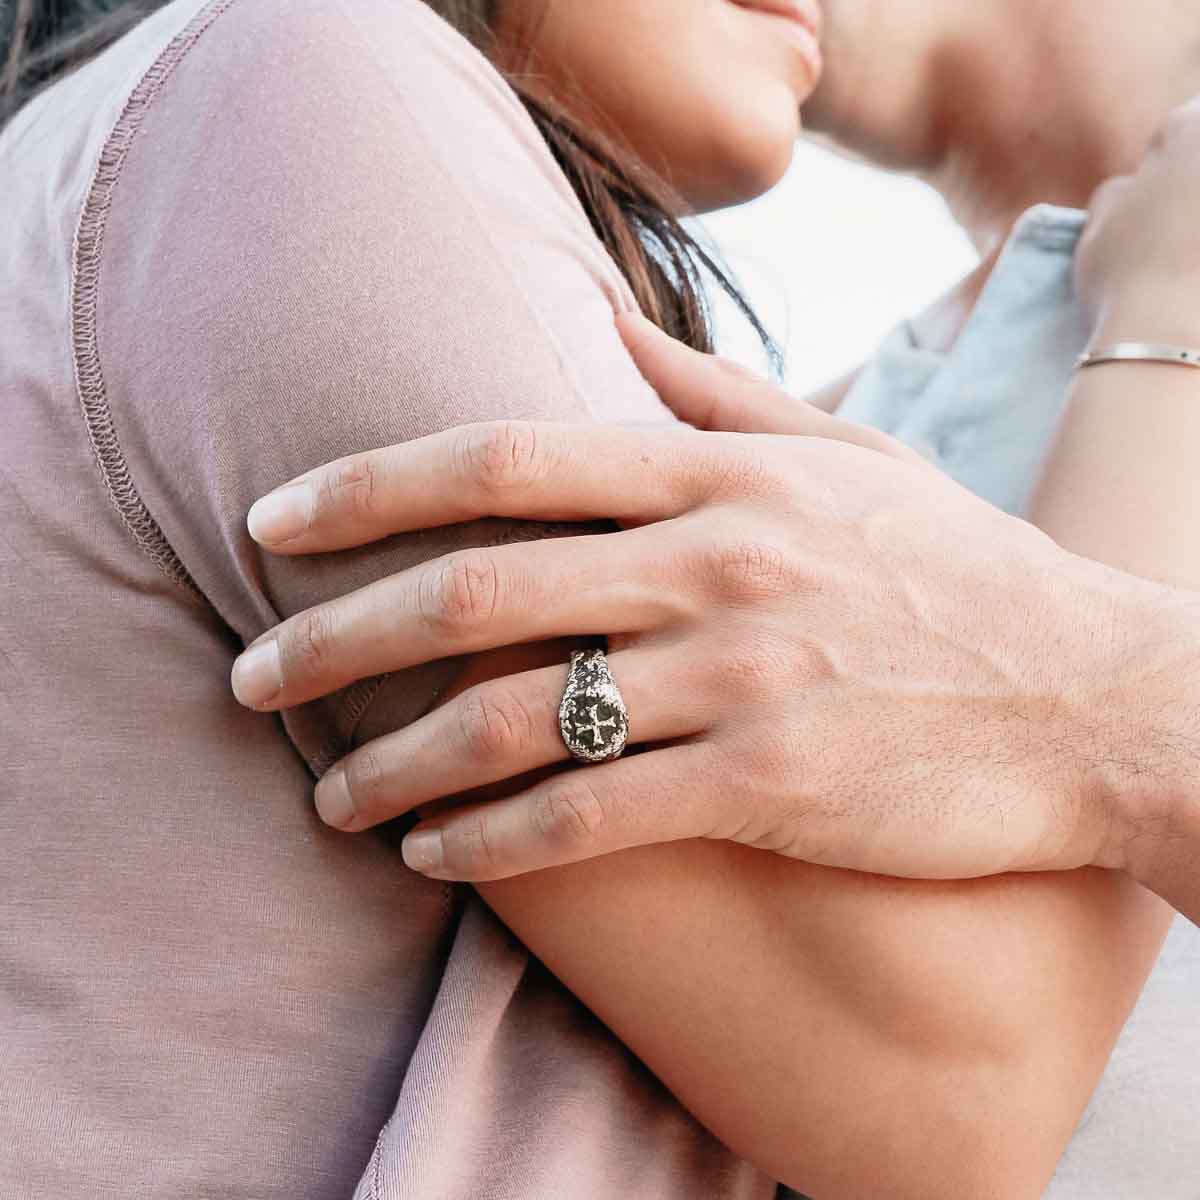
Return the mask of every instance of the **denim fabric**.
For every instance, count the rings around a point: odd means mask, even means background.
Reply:
[[[1084,220],[1082,212],[1040,205],[1026,213],[1018,223],[953,350],[945,355],[916,347],[906,322],[891,334],[843,404],[840,416],[884,429],[925,453],[955,479],[1001,508],[1020,515],[1063,407],[1073,361],[1086,340],[1085,323],[1072,298],[1071,257]]]

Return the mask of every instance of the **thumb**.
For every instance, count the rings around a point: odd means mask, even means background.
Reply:
[[[624,343],[644,377],[667,406],[683,420],[700,430],[749,433],[819,435],[825,432],[824,412],[782,390],[739,364],[695,350],[673,338],[639,313],[619,313],[616,324]]]
[[[880,430],[848,421],[790,394],[739,365],[693,349],[672,338],[638,313],[621,313],[617,319],[619,333],[640,371],[664,402],[676,415],[697,429],[738,433],[789,435],[824,438],[861,446],[925,469],[935,469],[914,450]]]

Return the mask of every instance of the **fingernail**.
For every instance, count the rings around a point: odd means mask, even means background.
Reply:
[[[411,869],[423,874],[437,873],[444,867],[444,850],[442,834],[438,829],[423,830],[419,829],[408,834],[402,844],[402,855],[405,862]]]
[[[318,783],[315,795],[317,810],[322,820],[333,827],[340,828],[350,823],[356,815],[347,782],[344,768],[339,764],[330,769]]]
[[[312,488],[306,483],[285,486],[262,497],[253,504],[247,516],[247,527],[252,537],[260,543],[277,544],[295,539],[308,528],[311,520]]]
[[[272,700],[282,689],[282,674],[280,654],[276,638],[270,638],[251,647],[238,657],[233,666],[231,676],[231,685],[236,698],[246,707],[257,708]]]

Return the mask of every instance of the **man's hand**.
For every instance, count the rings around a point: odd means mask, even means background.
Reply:
[[[710,424],[718,401],[746,428],[771,411],[786,413],[790,436],[510,423],[476,425],[349,458],[314,471],[253,510],[250,529],[265,546],[289,554],[355,546],[393,533],[489,515],[562,521],[610,517],[628,526],[619,532],[460,552],[290,619],[255,644],[234,667],[234,686],[243,701],[270,710],[299,703],[363,677],[446,656],[568,635],[609,635],[611,669],[630,709],[630,742],[644,751],[607,764],[563,771],[512,797],[441,814],[410,834],[404,851],[411,866],[442,878],[488,880],[645,844],[687,838],[729,839],[816,863],[901,876],[947,878],[1114,863],[1104,767],[1114,683],[1108,665],[1131,658],[1127,639],[1152,631],[1157,588],[1066,553],[1037,529],[990,506],[876,431],[849,425],[641,327],[625,332],[641,368],[678,412]],[[354,832],[432,801],[569,760],[556,720],[567,664],[478,684],[409,727],[355,750],[318,784],[317,804],[328,822]]]

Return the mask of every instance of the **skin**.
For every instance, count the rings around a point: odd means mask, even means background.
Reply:
[[[1101,538],[1123,545],[1121,565],[1137,574],[1183,587],[1196,586],[1200,565],[1191,517],[1200,505],[1194,458],[1200,431],[1200,381],[1191,370],[1138,363],[1080,372],[1033,504],[1033,518],[1085,548]],[[1200,260],[1191,226],[1200,194],[1200,105],[1194,101],[1172,112],[1135,175],[1107,182],[1094,199],[1093,216],[1076,258],[1076,284],[1096,320],[1091,347],[1134,341],[1200,346],[1194,298],[1200,278]],[[1195,793],[1189,764],[1156,780],[1142,779],[1123,796],[1124,868],[1194,922],[1200,923],[1200,800]],[[1187,764],[1193,763],[1199,738],[1188,682],[1196,677],[1188,640],[1160,649],[1167,657],[1152,696],[1154,744],[1174,741]],[[1102,534],[1090,516],[1094,505],[1110,516]],[[1184,714],[1185,722],[1171,730],[1159,713]]]
[[[627,147],[671,185],[693,210],[704,210],[740,203],[768,191],[788,169],[800,127],[800,109],[816,83],[820,68],[814,39],[799,46],[800,32],[754,8],[725,0],[608,0],[601,6],[586,0],[505,0],[500,7],[498,60],[567,107],[583,128],[598,130]],[[802,1],[815,25],[821,13],[813,0]]]
[[[805,112],[806,126],[876,160],[918,172],[945,195],[954,212],[986,254],[1027,206],[1045,201],[1083,207],[1100,181],[1134,169],[1167,112],[1200,91],[1200,27],[1192,5],[1174,0],[1151,0],[1138,8],[1136,21],[1123,0],[981,0],[968,6],[949,0],[824,0],[826,71]]]
[[[686,840],[479,885],[483,896],[572,989],[602,1017],[719,1136],[766,1171],[812,1194],[828,1196],[1040,1196],[1155,954],[1164,907],[1124,875],[1091,870],[940,884],[907,882],[796,863],[727,842]],[[419,656],[450,650],[452,631],[468,637],[481,629],[434,563],[398,588],[387,605],[348,604],[333,620],[295,617],[277,632],[294,698],[319,683],[340,651],[307,635],[316,628],[351,630],[350,612],[385,614],[394,638],[361,627],[362,639]],[[440,435],[447,461],[421,461],[421,441],[390,454],[390,469],[353,459],[331,469],[311,539],[328,547],[369,537],[371,515],[334,481],[373,478],[374,520],[395,529],[429,520],[437,498],[423,481],[450,476],[448,463],[514,462],[512,454],[470,454],[452,434]],[[541,644],[478,655],[454,692],[466,695],[494,677],[552,664],[560,682],[566,646]],[[842,733],[858,746],[859,768],[872,747],[855,733],[880,722],[848,697],[809,715],[812,745]],[[524,724],[514,720],[465,750],[449,739],[442,749],[452,759],[510,761]],[[886,478],[884,452],[849,445],[831,461],[857,464],[838,489],[850,496]],[[732,630],[727,619],[697,610],[718,687],[731,686],[714,633]],[[467,474],[445,491],[464,512],[500,492]],[[896,488],[954,487],[931,470],[896,460]],[[550,449],[547,461],[603,490],[607,474]],[[764,769],[751,740],[741,761],[705,773],[739,781]],[[710,687],[702,671],[676,702],[663,708],[669,713],[694,704]],[[835,654],[843,632],[845,605],[834,593],[827,645]],[[1051,784],[1059,766],[1030,754],[1030,786]],[[1047,749],[1070,738],[1048,725],[1034,745]],[[962,492],[970,510],[1002,523],[1010,520]],[[737,702],[752,710],[756,675],[743,679]],[[998,525],[969,538],[994,550],[1003,533]],[[958,495],[948,491],[937,504],[936,533]],[[413,598],[442,595],[449,603],[442,614]],[[747,486],[745,472],[720,470],[735,489]],[[501,588],[497,596],[528,600],[529,590]],[[792,458],[803,461],[812,437],[798,439]],[[509,472],[509,496],[531,499]],[[784,784],[787,764],[779,761],[766,770]],[[653,814],[657,793],[641,796],[640,806]],[[748,521],[763,503],[749,493]],[[529,706],[532,727],[549,714]],[[938,747],[953,762],[952,744],[943,736]],[[814,457],[801,476],[808,479],[822,460]],[[910,761],[905,742],[891,761]],[[550,477],[530,462],[531,478]]]
[[[1174,0],[1150,0],[1135,13],[1122,0],[982,0],[968,5],[942,0],[823,0],[825,72],[804,113],[807,128],[879,163],[915,173],[939,190],[981,253],[981,265],[913,323],[924,346],[944,352],[953,343],[977,299],[1013,223],[1032,204],[1047,202],[1085,208],[1094,190],[1108,178],[1134,170],[1168,112],[1200,92],[1200,27],[1192,5]]]
[[[480,885],[483,895],[554,971],[619,1034],[720,1137],[776,1176],[823,1197],[1037,1196],[1041,1193],[1157,951],[1168,910],[1125,875],[1093,870],[950,883],[909,883],[789,861],[725,842],[681,841]],[[943,106],[935,63],[965,69],[970,38],[996,38],[1021,4],[980,5],[988,20],[936,5],[887,6],[845,0],[832,7],[834,47],[860,43],[887,47],[891,62],[845,62],[843,84],[823,92],[824,128],[843,129],[851,111],[859,143],[896,162],[915,162],[951,187],[959,213],[975,214],[978,240],[999,236],[1021,188],[999,188],[993,200],[977,163],[1020,145],[1053,96],[1026,92],[1032,108],[1001,137],[1004,88],[985,73],[982,129],[976,153],[966,153]],[[1136,538],[1134,509],[1118,524],[1099,494],[1083,533],[1066,531],[1096,557],[1120,560]],[[563,661],[566,647],[552,644],[476,656],[458,690],[516,671]],[[1072,488],[1108,463],[1094,437],[1084,459],[1064,476]],[[1072,175],[1056,197],[1067,201],[1086,185]],[[855,20],[875,19],[870,38],[854,38]],[[1032,190],[1041,170],[1032,163],[1020,176]],[[697,208],[718,194],[692,187]],[[1053,20],[1050,4],[1036,6],[1043,21]],[[1033,35],[1007,44],[1035,49]]]
[[[912,323],[920,343],[940,352],[952,347],[989,275],[1008,232],[1023,209],[1043,200],[1078,207],[1096,206],[1079,258],[1079,288],[1096,313],[1095,345],[1126,339],[1200,345],[1200,333],[1189,320],[1200,267],[1187,252],[1194,245],[1196,112],[1189,100],[1200,92],[1200,26],[1193,5],[1175,0],[1150,0],[1135,13],[1118,0],[989,0],[965,6],[946,0],[823,0],[826,71],[806,110],[806,125],[851,150],[918,174],[939,189],[982,253],[980,266]],[[1181,512],[1187,512],[1195,381],[1186,374],[1136,365],[1083,373],[1077,380],[1029,516],[1067,543],[1090,553],[1107,528],[1119,528],[1115,561],[1152,578],[1193,583]],[[1152,769],[1165,783],[1160,789],[1132,786],[1118,798],[1133,855],[1126,868],[1180,911],[1200,920],[1193,846],[1200,837],[1200,815],[1191,793],[1189,769],[1160,764]],[[1157,703],[1149,725],[1163,722],[1162,706],[1190,715],[1188,697],[1177,693]],[[845,393],[846,381],[815,400],[833,412]],[[1173,736],[1189,751],[1196,739],[1186,720]],[[1182,660],[1168,670],[1185,679],[1193,668]],[[1146,713],[1130,711],[1129,720],[1146,727]],[[1122,504],[1109,505],[1112,487],[1119,486]]]

